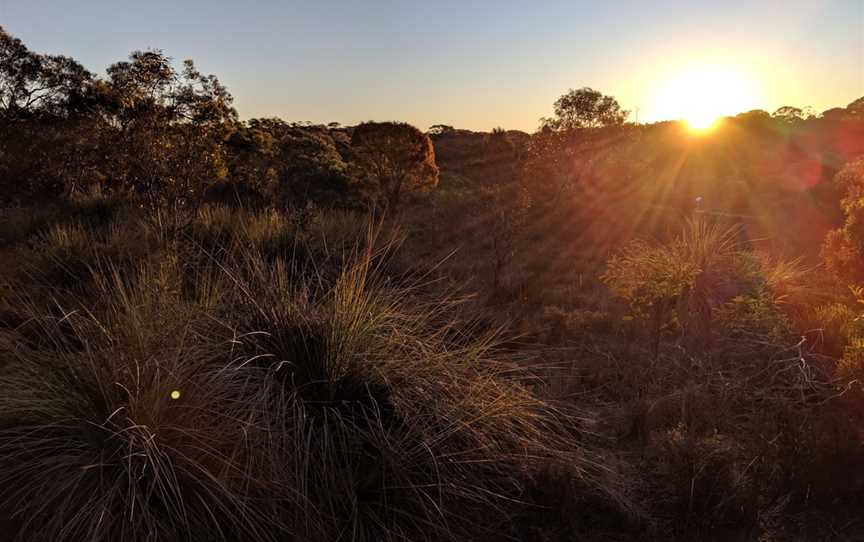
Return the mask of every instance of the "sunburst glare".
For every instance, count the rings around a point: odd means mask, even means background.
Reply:
[[[755,85],[750,79],[731,69],[712,66],[705,66],[684,71],[661,84],[656,93],[656,109],[662,118],[677,118],[683,120],[693,132],[704,132],[712,128],[720,117],[735,114],[759,107]]]

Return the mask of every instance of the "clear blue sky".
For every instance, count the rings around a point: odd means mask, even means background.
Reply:
[[[203,72],[217,74],[229,88],[242,117],[277,116],[290,120],[354,123],[364,120],[405,120],[423,128],[439,122],[478,130],[499,126],[533,131],[540,116],[549,115],[555,98],[570,87],[590,86],[616,96],[626,109],[640,108],[641,120],[654,120],[670,114],[657,108],[653,92],[665,79],[707,61],[742,70],[759,84],[758,105],[770,111],[781,105],[811,105],[820,110],[846,104],[864,93],[862,82],[862,0],[709,1],[522,1],[495,0],[381,1],[338,1],[109,0],[0,0],[0,24],[35,51],[68,54],[98,74],[134,49],[159,48],[176,59],[193,58]]]

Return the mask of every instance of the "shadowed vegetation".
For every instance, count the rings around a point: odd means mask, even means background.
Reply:
[[[864,402],[864,240],[859,217],[864,195],[864,111],[861,100],[820,114],[792,106],[721,119],[709,134],[695,136],[680,123],[633,124],[615,99],[587,87],[567,92],[534,134],[498,128],[487,134],[437,124],[425,132],[402,122],[366,122],[355,126],[238,118],[227,89],[188,60],[180,68],[160,50],[135,52],[97,77],[69,58],[35,53],[0,28],[0,306],[0,541],[275,541],[854,540],[863,537]]]

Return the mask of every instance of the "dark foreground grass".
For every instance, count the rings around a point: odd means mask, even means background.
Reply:
[[[202,207],[195,214],[80,211],[22,218],[0,251],[11,266],[0,267],[0,540],[41,541],[358,541],[861,540],[862,477],[860,354],[846,336],[857,336],[858,310],[837,301],[823,306],[826,291],[807,269],[728,244],[724,229],[696,228],[674,245],[633,245],[628,250],[648,249],[649,265],[608,266],[630,303],[561,306],[523,328],[536,330],[518,340],[500,341],[495,330],[509,311],[530,311],[525,304],[484,306],[482,294],[464,304],[439,294],[454,290],[446,266],[418,256],[416,232],[369,227],[367,216],[330,210],[300,221],[285,212]],[[588,293],[599,299],[611,296],[596,279]],[[667,277],[684,263],[689,272]],[[396,239],[416,245],[396,250]],[[642,294],[662,294],[659,305]]]
[[[389,251],[375,251],[372,237],[329,273],[314,265],[300,265],[267,243],[252,243],[247,229],[219,240],[218,250],[182,233],[145,236],[158,247],[136,257],[92,257],[76,267],[77,281],[51,289],[43,279],[32,295],[18,282],[5,286],[5,323],[0,333],[0,512],[8,539],[35,541],[278,540],[316,541],[441,540],[502,540],[519,534],[518,521],[542,510],[530,490],[552,470],[587,504],[623,518],[630,515],[624,483],[604,457],[584,444],[581,421],[536,397],[527,387],[527,375],[496,349],[495,339],[447,316],[453,305],[414,296],[411,288],[392,286],[380,266]],[[95,244],[84,227],[50,233],[63,242],[63,231],[73,233],[66,258],[88,253]],[[257,225],[259,238],[274,239],[265,223]],[[215,220],[211,215],[198,224],[205,228]]]

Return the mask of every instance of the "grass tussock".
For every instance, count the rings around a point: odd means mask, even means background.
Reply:
[[[0,507],[21,540],[149,541],[154,540],[482,540],[515,532],[512,518],[531,509],[529,487],[549,467],[563,473],[589,502],[603,502],[624,514],[627,498],[615,469],[581,440],[580,422],[531,392],[527,374],[501,352],[493,335],[473,332],[451,317],[452,301],[429,302],[410,287],[391,285],[384,272],[391,250],[376,250],[373,235],[351,253],[341,252],[338,272],[298,265],[285,249],[291,226],[277,215],[256,216],[240,225],[223,226],[233,216],[203,213],[185,234],[199,240],[215,230],[221,251],[199,242],[196,258],[187,257],[194,249],[174,243],[164,227],[138,232],[158,248],[139,258],[89,257],[109,246],[130,247],[111,226],[99,233],[84,226],[55,226],[37,240],[56,254],[72,254],[87,264],[77,270],[92,290],[84,303],[59,285],[34,297],[17,291],[0,346]]]

